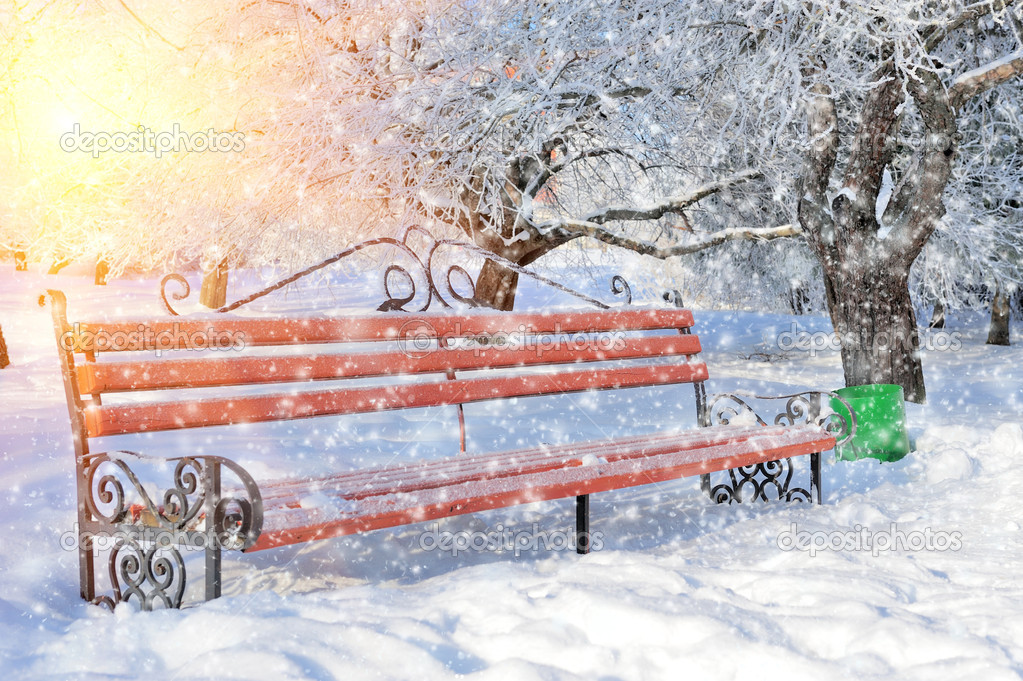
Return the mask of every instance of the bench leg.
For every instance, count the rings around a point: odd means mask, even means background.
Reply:
[[[810,467],[811,465],[811,497],[815,497],[817,505],[822,505],[821,472],[821,453],[813,453],[811,456]]]
[[[205,595],[206,601],[221,597],[221,562],[222,558],[220,545],[213,546],[208,546],[205,550]]]
[[[221,597],[221,572],[222,554],[220,540],[215,528],[207,532],[207,544],[205,548],[205,597],[207,601]],[[206,509],[208,526],[216,526],[217,507],[221,497],[221,471],[219,462],[210,462],[204,469],[204,488],[206,492]]]
[[[79,557],[81,598],[86,601],[92,603],[96,597],[95,566],[94,551],[92,539],[87,535],[80,531],[78,551]]]
[[[586,554],[590,552],[589,511],[589,495],[581,495],[576,497],[576,549],[578,554]]]

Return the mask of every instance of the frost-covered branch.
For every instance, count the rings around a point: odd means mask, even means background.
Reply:
[[[1016,53],[991,62],[972,70],[957,77],[949,90],[949,99],[952,106],[958,109],[968,100],[1023,74],[1023,50]]]
[[[703,199],[746,181],[762,177],[762,173],[755,169],[746,169],[727,178],[708,183],[683,195],[669,198],[649,206],[617,206],[606,208],[584,217],[581,223],[605,224],[612,221],[625,221],[656,220],[670,213],[681,213]]]
[[[659,246],[611,232],[598,223],[579,220],[561,220],[546,229],[548,236],[561,244],[576,238],[586,236],[606,244],[622,248],[659,259],[663,259],[697,253],[733,241],[766,241],[797,236],[802,233],[798,225],[790,224],[767,228],[727,228],[713,233],[703,234],[688,243],[665,246]]]

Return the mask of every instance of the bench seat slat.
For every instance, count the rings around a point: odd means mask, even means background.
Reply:
[[[536,346],[480,348],[436,348],[419,357],[400,351],[373,353],[312,355],[129,362],[87,363],[77,367],[80,392],[85,394],[164,389],[246,385],[443,372],[591,362],[650,357],[690,356],[699,353],[701,349],[698,337],[693,335],[672,335],[668,336],[623,338],[606,347],[597,342],[589,342],[583,347],[575,347],[571,338],[559,341],[561,345],[538,350]]]
[[[139,319],[127,321],[87,321],[74,324],[71,342],[76,351],[137,351],[208,348],[220,341],[231,347],[235,342],[250,346],[263,346],[395,340],[408,337],[451,338],[513,333],[539,334],[614,331],[623,328],[633,331],[664,329],[686,329],[694,326],[691,311],[682,309],[629,309],[624,310],[535,313],[478,313],[471,315],[421,314],[411,319],[405,314],[380,314],[372,316],[328,318],[242,319],[181,319],[173,321]],[[112,343],[94,342],[98,335],[120,341]]]
[[[593,456],[612,462],[624,458],[698,449],[711,446],[736,444],[755,436],[771,436],[786,437],[789,430],[787,426],[758,426],[740,427],[728,426],[686,431],[667,431],[616,439],[611,445],[605,439],[566,445],[542,445],[525,449],[474,455],[460,455],[445,459],[364,469],[318,478],[313,485],[307,480],[281,481],[262,487],[264,504],[293,503],[301,494],[314,488],[329,493],[343,494],[345,499],[362,499],[382,494],[415,492],[433,487],[447,486],[475,479],[485,480],[582,465],[584,457]]]
[[[462,404],[502,398],[576,392],[594,389],[625,388],[702,381],[707,379],[707,366],[701,362],[597,370],[573,371],[396,385],[284,394],[211,399],[188,402],[169,402],[111,406],[88,406],[84,412],[88,437],[243,423],[290,420],[316,416],[354,414],[396,409]]]
[[[277,502],[269,511],[261,536],[250,552],[282,545],[344,535],[531,502],[563,498],[670,480],[826,450],[834,447],[835,437],[814,426],[794,426],[779,430],[767,429],[737,440],[698,448],[669,448],[665,453],[649,454],[639,445],[624,446],[621,442],[604,441],[603,456],[608,462],[488,479],[480,479],[410,492],[379,495],[355,500],[338,497],[336,507],[302,508],[300,504]],[[576,445],[563,447],[562,457],[568,455]],[[314,485],[309,492],[326,493]],[[418,464],[427,470],[430,463]]]

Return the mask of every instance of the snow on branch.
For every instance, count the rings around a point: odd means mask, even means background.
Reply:
[[[561,242],[566,242],[575,238],[586,236],[610,245],[623,248],[659,259],[665,259],[675,256],[691,254],[732,241],[744,240],[749,241],[768,241],[780,238],[792,237],[802,234],[798,224],[788,224],[767,228],[728,228],[707,234],[690,243],[663,247],[626,237],[610,232],[597,223],[579,220],[560,220],[553,225],[548,237]]]
[[[599,225],[616,220],[656,220],[670,213],[678,213],[707,197],[749,180],[762,177],[762,173],[755,169],[746,169],[727,178],[705,184],[681,196],[671,198],[648,207],[626,207],[622,206],[610,207],[586,216],[580,223],[591,223]]]
[[[1001,12],[1015,4],[1016,0],[996,0],[989,2],[978,2],[968,6],[960,15],[950,21],[946,20],[939,21],[923,32],[926,50],[930,51],[938,47],[944,39],[954,32],[966,25],[976,22],[982,17],[995,12]]]
[[[1013,78],[1023,74],[1023,49],[965,73],[956,78],[949,92],[951,104],[958,109],[968,100]]]

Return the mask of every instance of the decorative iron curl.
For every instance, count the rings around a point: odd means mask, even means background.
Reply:
[[[739,503],[749,500],[769,501],[768,489],[772,490],[775,499],[787,501],[811,501],[811,494],[807,489],[791,486],[794,469],[790,459],[781,459],[743,466],[728,471],[729,482],[716,485],[710,489],[709,494],[716,503],[731,503],[735,501]]]
[[[161,300],[168,313],[177,317],[178,314],[169,303],[167,296],[167,286],[171,281],[179,284],[183,287],[182,291],[170,293],[175,300],[185,300],[190,294],[191,288],[187,280],[181,275],[176,273],[172,273],[167,275],[161,280],[160,289]]]
[[[632,294],[631,287],[623,276],[619,275],[614,275],[611,280],[610,289],[613,295],[624,295],[626,305],[632,305]]]
[[[110,524],[120,524],[126,521],[131,510],[125,490],[125,482],[135,491],[149,517],[162,529],[170,531],[179,531],[187,529],[201,512],[206,494],[198,480],[202,474],[202,465],[197,458],[187,457],[172,460],[177,461],[173,477],[173,485],[165,490],[162,496],[163,505],[155,503],[135,473],[121,457],[130,456],[141,458],[138,454],[127,452],[91,455],[86,462],[85,473],[89,493],[86,497],[86,507],[92,517]]]
[[[220,496],[213,505],[213,513],[212,530],[221,548],[243,551],[254,545],[262,531],[263,515],[262,498],[257,485],[247,471],[235,462],[222,457],[212,456],[205,457],[208,461],[232,472],[242,484],[245,496]]]
[[[383,287],[387,298],[377,309],[381,311],[403,311],[419,294],[416,273],[425,284],[425,304],[417,311],[427,311],[435,299],[443,308],[452,308],[450,300],[472,307],[484,306],[484,302],[477,297],[476,281],[462,265],[452,264],[439,276],[435,276],[435,255],[441,247],[452,246],[477,254],[519,274],[524,275],[602,309],[609,309],[609,305],[552,280],[472,243],[449,239],[436,239],[426,230],[416,225],[407,228],[401,238],[383,237],[368,240],[354,245],[323,261],[287,277],[244,298],[215,310],[219,313],[229,312],[291,284],[300,279],[372,246],[391,246],[408,257],[411,270],[404,265],[392,264],[384,270]],[[170,297],[176,300],[184,300],[190,295],[191,287],[182,275],[175,273],[165,276],[161,282],[161,300],[170,315],[180,315],[168,301],[167,286],[172,281],[182,286],[184,291],[171,293]],[[621,274],[612,277],[611,290],[614,295],[624,295],[627,306],[632,302],[631,288]],[[394,274],[399,275],[410,288],[410,295],[400,296],[391,291]],[[456,290],[453,280],[456,275],[468,283],[469,295],[463,295]],[[426,253],[425,259],[419,255],[410,240],[414,235],[421,239],[420,253]],[[438,280],[443,284],[444,292],[438,284]]]
[[[711,396],[707,409],[708,425],[730,425],[741,419],[751,419],[761,426],[768,425],[767,421],[756,412],[745,399],[769,400],[774,398],[787,400],[783,411],[772,420],[775,425],[813,424],[835,435],[837,443],[841,444],[853,436],[856,428],[855,417],[847,402],[835,393],[822,391],[807,391],[800,393],[778,396],[763,396],[750,393],[722,393]],[[767,502],[769,489],[778,500],[812,502],[812,493],[804,488],[792,486],[793,464],[789,458],[740,467],[728,471],[728,481],[711,487],[709,474],[703,477],[704,488],[717,503],[743,502],[747,497]],[[836,399],[846,406],[851,417],[848,421],[842,414],[833,411],[822,402],[824,397]],[[815,480],[819,473],[813,472],[812,476]],[[818,465],[816,458],[813,467]]]
[[[684,307],[683,299],[681,291],[674,289],[662,293],[662,299],[673,306],[681,308]]]
[[[476,296],[476,284],[469,272],[459,265],[453,265],[448,268],[445,278],[447,289],[452,298],[470,307],[478,307],[479,305]],[[469,296],[463,296],[457,292],[452,281],[452,275],[457,274],[464,278],[471,290]]]
[[[217,456],[201,456],[157,459],[126,451],[91,455],[86,461],[85,474],[90,493],[86,497],[86,507],[91,517],[110,525],[149,525],[174,533],[195,530],[206,513],[206,531],[211,530],[224,549],[245,550],[254,544],[262,529],[263,511],[261,494],[255,482],[245,469],[233,461]],[[156,504],[125,458],[153,461],[176,461],[172,485],[162,493],[162,505]],[[240,496],[223,496],[218,489],[207,489],[213,473],[212,467],[230,471],[241,485]],[[144,520],[133,522],[128,518],[132,509],[125,488],[133,489],[146,515]]]
[[[391,311],[402,310],[403,306],[414,300],[416,293],[416,288],[414,279],[408,270],[398,265],[392,264],[386,268],[383,280],[384,291],[388,298],[385,302],[378,307],[378,311]],[[391,275],[396,273],[403,276],[411,291],[408,296],[399,298],[392,293],[390,288],[391,280]]]
[[[800,393],[776,396],[764,396],[743,392],[715,394],[711,396],[708,408],[711,424],[729,425],[743,413],[755,419],[758,424],[765,426],[769,424],[742,398],[762,400],[786,399],[785,410],[774,417],[774,425],[814,424],[835,435],[838,444],[842,444],[852,438],[856,430],[856,419],[849,403],[836,393],[828,391],[805,391]],[[845,407],[851,419],[847,419],[840,413],[825,407],[822,402],[824,397],[839,400]]]
[[[481,247],[475,244],[451,239],[433,239],[425,262],[429,280],[439,301],[446,307],[451,307],[434,284],[433,272],[435,257],[439,249],[445,246],[456,247],[479,255],[521,275],[523,275],[602,309],[610,309],[609,305],[548,278]],[[473,306],[485,306],[485,303],[476,297],[476,287],[470,275],[460,265],[451,265],[442,280],[447,284],[447,294],[452,298]],[[451,272],[457,269],[472,283],[473,299],[468,299],[455,291],[451,283]],[[428,232],[419,227],[413,226],[408,231],[416,230],[425,234],[432,239]],[[619,276],[622,282],[626,281]]]
[[[137,600],[142,610],[152,610],[158,602],[166,608],[180,608],[185,587],[186,571],[180,551],[176,548],[155,543],[148,547],[144,547],[134,539],[122,537],[118,539],[108,558],[109,577],[113,590],[113,596],[103,596],[96,599],[97,603],[112,608],[122,602]]]

